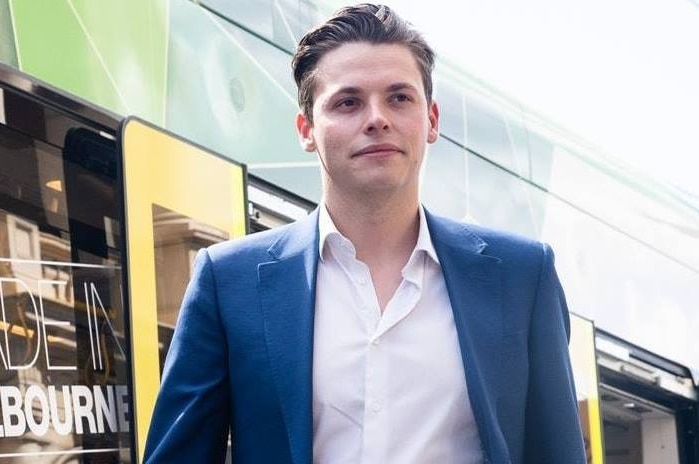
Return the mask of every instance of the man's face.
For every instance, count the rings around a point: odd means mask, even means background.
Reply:
[[[326,192],[330,194],[349,195],[379,192],[417,195],[419,172],[427,144],[436,141],[438,134],[438,111],[436,103],[427,103],[420,71],[415,58],[406,46],[397,44],[385,44],[375,45],[361,42],[345,44],[325,54],[318,63],[316,72],[312,124],[301,113],[297,117],[297,127],[303,148],[310,152],[317,151],[321,161]]]

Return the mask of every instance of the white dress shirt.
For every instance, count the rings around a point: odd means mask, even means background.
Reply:
[[[439,261],[432,244],[424,213],[421,206],[419,233],[416,246],[402,272],[403,279],[381,314],[368,266],[356,259],[355,246],[338,232],[323,204],[319,214],[320,258],[318,265],[314,329],[313,376],[313,463],[318,464],[412,464],[452,463],[467,464],[482,463],[481,443],[469,400],[461,354],[452,311]]]

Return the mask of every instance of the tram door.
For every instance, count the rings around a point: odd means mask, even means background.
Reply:
[[[601,331],[596,335],[597,355],[600,378],[600,395],[603,423],[605,464],[694,464],[699,462],[697,454],[697,390],[688,369]]]

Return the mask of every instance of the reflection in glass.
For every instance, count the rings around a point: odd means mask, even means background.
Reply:
[[[130,414],[123,312],[121,304],[121,277],[118,242],[109,230],[117,230],[114,196],[116,172],[107,160],[116,159],[114,143],[91,131],[68,129],[63,149],[0,124],[0,164],[3,168],[0,180],[0,411],[0,461],[17,463],[90,462],[111,463],[130,462]],[[24,116],[27,129],[46,127],[41,120],[41,111]],[[8,106],[8,117],[10,121],[27,106]]]
[[[468,182],[470,193],[470,214],[484,225],[511,231],[533,238],[540,238],[541,227],[546,213],[546,198],[536,194],[538,191],[513,175],[474,155],[469,155],[469,165]]]
[[[291,53],[295,48],[298,41],[305,33],[318,23],[334,9],[319,2],[306,0],[202,0],[202,4],[218,13],[232,23],[243,26],[258,35]],[[318,9],[323,7],[326,11],[322,12]]]
[[[469,165],[466,152],[460,147],[440,137],[434,145],[430,146],[428,152],[425,157],[421,179],[421,198],[425,205],[434,213],[462,220],[469,220],[469,191],[467,182]]]
[[[199,249],[229,239],[229,234],[226,232],[156,204],[152,205],[155,254],[155,266],[160,368],[161,374],[179,312],[180,306],[188,283],[192,275],[194,258]]]
[[[514,144],[507,123],[502,112],[495,108],[493,104],[477,96],[468,94],[465,98],[465,110],[467,125],[467,135],[466,140],[468,148],[502,166],[510,170],[518,173],[523,171],[519,165],[519,160],[516,156]]]

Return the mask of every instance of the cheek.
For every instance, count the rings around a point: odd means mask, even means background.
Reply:
[[[319,146],[323,148],[327,151],[335,151],[339,147],[346,146],[349,138],[347,125],[335,124],[324,125],[323,129],[316,132],[316,140]]]
[[[430,127],[430,123],[428,118],[420,112],[415,111],[401,115],[400,119],[396,119],[396,126],[400,126],[406,134],[409,134],[413,137],[420,137],[424,139],[427,137],[427,134]]]

